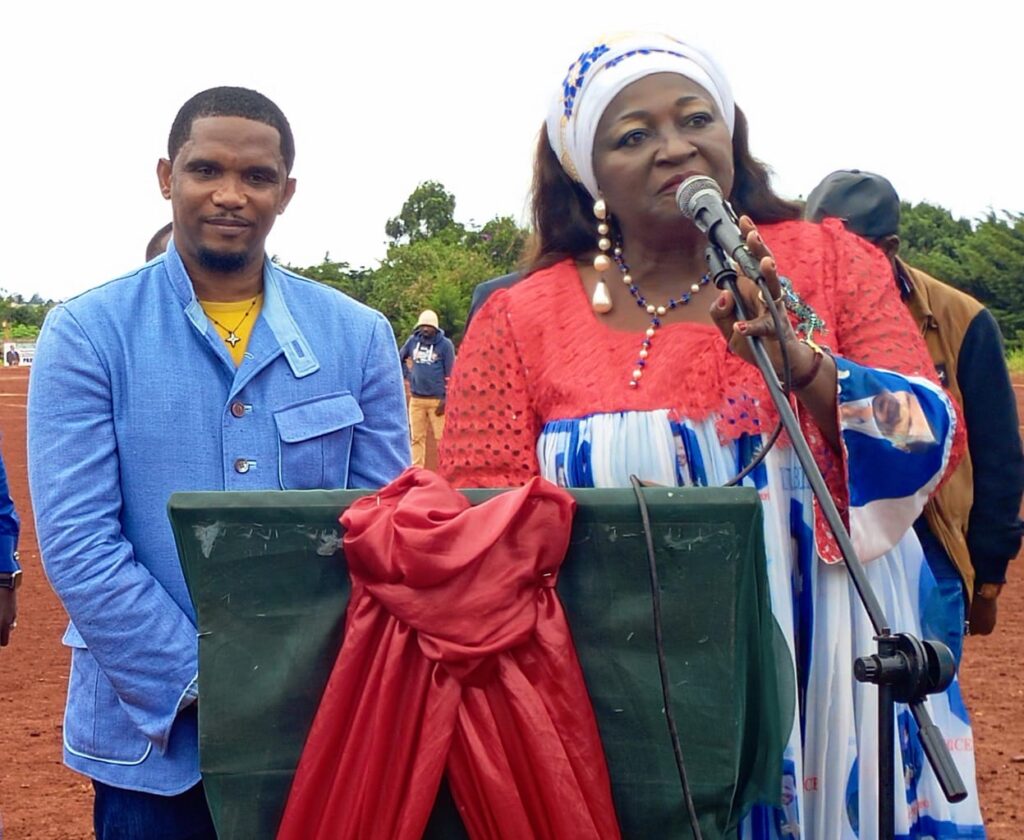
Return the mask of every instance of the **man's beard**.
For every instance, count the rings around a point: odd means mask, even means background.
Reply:
[[[198,254],[200,265],[205,269],[219,273],[236,273],[242,271],[250,263],[249,256],[244,252],[222,252],[200,247]]]

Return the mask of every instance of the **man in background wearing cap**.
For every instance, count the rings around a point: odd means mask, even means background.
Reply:
[[[993,315],[974,298],[910,266],[898,258],[900,201],[890,182],[881,176],[856,170],[830,173],[809,195],[805,217],[816,222],[830,216],[842,220],[847,229],[873,243],[891,259],[895,284],[924,336],[941,382],[962,407],[968,438],[968,454],[927,505],[915,528],[943,596],[943,616],[925,616],[926,624],[942,623],[943,638],[959,661],[962,644],[964,608],[969,603],[970,632],[987,636],[995,627],[997,599],[1004,582],[1007,564],[1020,549],[1022,528],[1019,512],[1024,484],[1024,468],[1015,399],[1005,361],[1001,334]]]
[[[426,443],[428,426],[432,428],[435,442],[439,443],[443,432],[445,403],[448,380],[451,374],[455,358],[454,346],[440,328],[437,314],[431,310],[424,310],[419,316],[416,327],[400,351],[404,375],[410,391],[409,420],[413,466],[423,467],[426,462]]]

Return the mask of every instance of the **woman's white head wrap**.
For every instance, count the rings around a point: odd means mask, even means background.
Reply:
[[[605,110],[617,94],[631,83],[649,75],[667,72],[679,74],[697,83],[712,96],[732,136],[735,123],[735,105],[727,79],[713,59],[697,48],[665,35],[638,33],[608,38],[586,51],[571,65],[546,121],[549,142],[565,171],[584,186],[595,199],[600,193],[593,170],[593,145],[598,124]]]

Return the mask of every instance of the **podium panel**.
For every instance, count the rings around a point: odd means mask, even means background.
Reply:
[[[289,491],[249,493],[184,493],[171,496],[169,512],[181,560],[198,616],[200,757],[207,794],[220,838],[274,838],[308,729],[341,644],[349,585],[341,545],[340,513],[366,491]],[[774,801],[780,793],[781,752],[793,720],[793,668],[771,613],[765,569],[761,508],[756,492],[748,488],[679,489],[648,488],[643,491],[649,509],[661,587],[663,633],[675,715],[688,776],[705,838],[734,837],[737,824],[754,801]],[[632,490],[572,490],[578,504],[569,550],[558,583],[605,748],[619,823],[626,838],[691,837],[665,718],[654,638],[646,542]],[[465,836],[450,801],[442,793],[426,836],[456,838]],[[476,504],[499,491],[465,491]]]

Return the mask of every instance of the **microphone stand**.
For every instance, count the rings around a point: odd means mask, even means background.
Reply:
[[[850,537],[804,437],[797,418],[759,337],[748,336],[747,341],[810,485],[839,547],[853,584],[874,628],[878,653],[854,660],[854,676],[858,681],[878,684],[878,748],[879,796],[878,828],[880,840],[893,840],[895,833],[895,702],[907,702],[917,723],[922,747],[948,801],[959,802],[966,798],[967,792],[940,730],[932,721],[924,702],[926,694],[943,692],[952,681],[955,671],[951,651],[942,643],[918,639],[907,633],[893,633],[857,557]],[[732,292],[738,316],[744,320],[748,318],[737,284],[737,274],[725,252],[711,240],[706,250],[710,274],[718,287]],[[780,315],[762,278],[757,280],[777,326]]]

